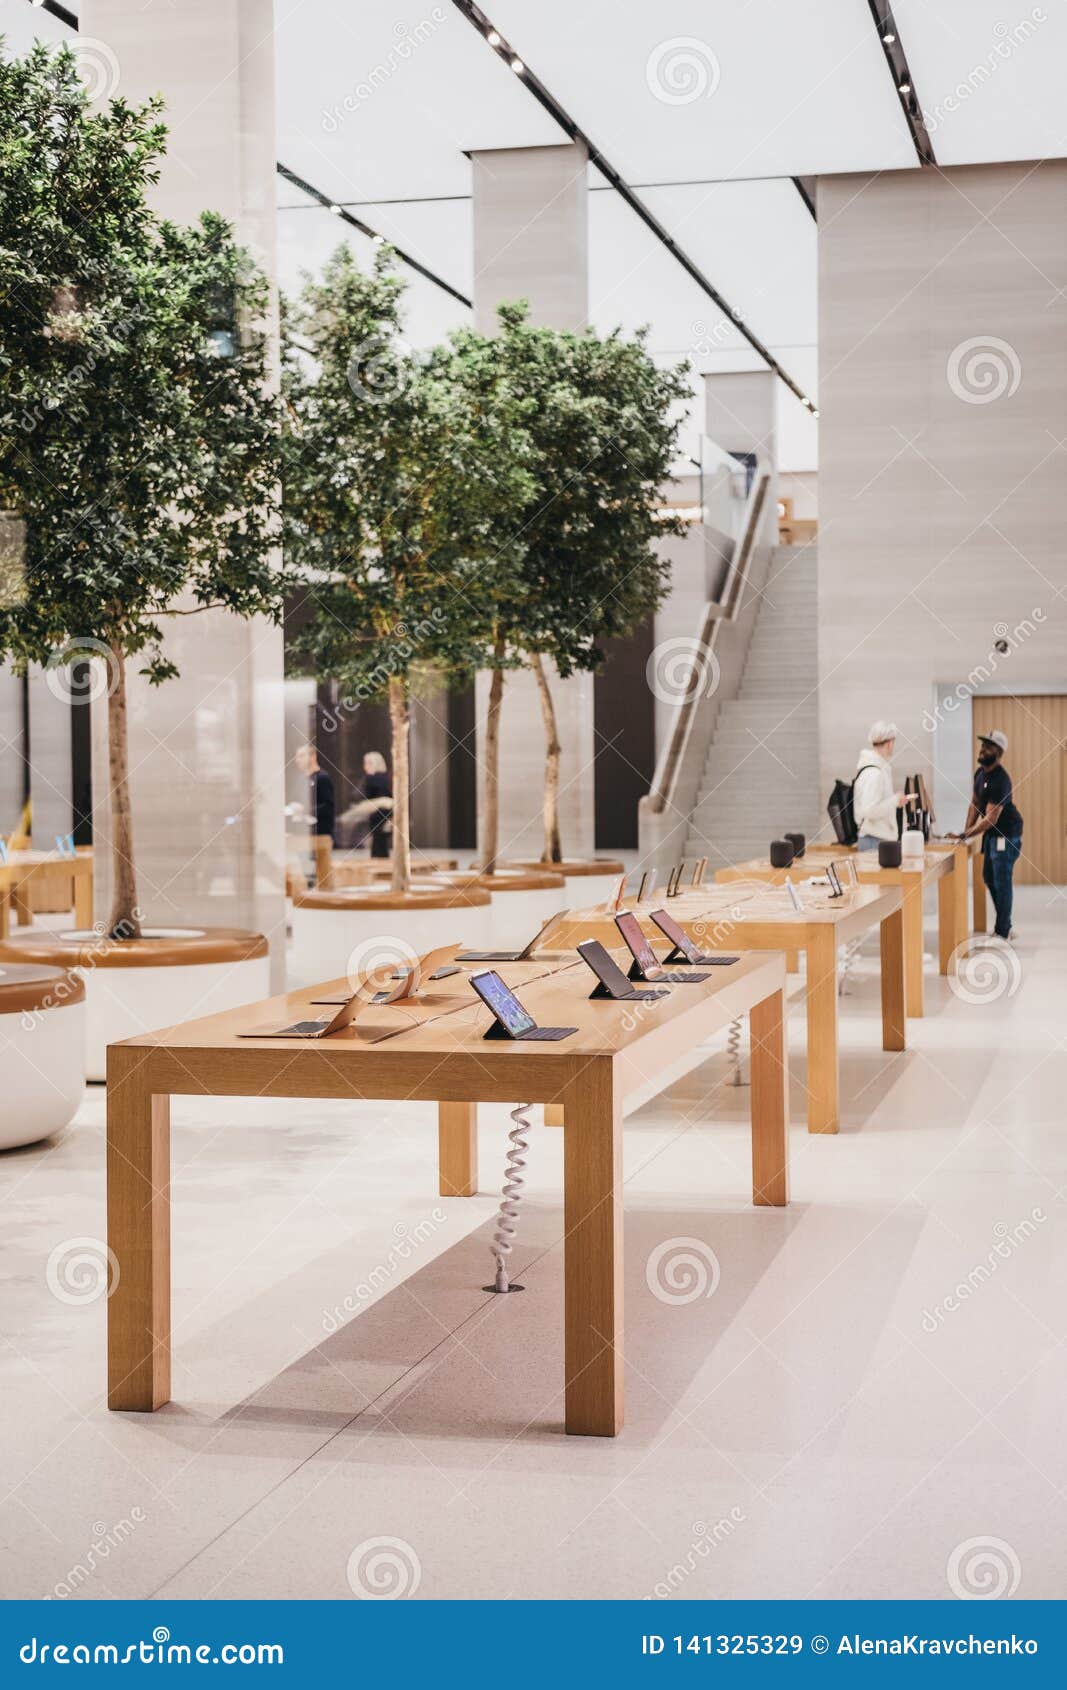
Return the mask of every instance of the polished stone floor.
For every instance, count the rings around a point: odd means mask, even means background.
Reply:
[[[803,1127],[803,1012],[792,1015],[792,1207],[755,1211],[748,1205],[747,1089],[732,1087],[721,1049],[626,1122],[627,1428],[616,1441],[565,1439],[561,1427],[561,1132],[535,1126],[519,1250],[525,1294],[496,1300],[483,1293],[507,1111],[481,1111],[482,1196],[467,1202],[436,1197],[433,1116],[425,1107],[177,1099],[173,1108],[175,1400],[156,1416],[109,1415],[103,1400],[105,1303],[97,1270],[104,1224],[103,1090],[92,1089],[76,1124],[60,1140],[0,1158],[0,1401],[0,1591],[4,1596],[237,1597],[939,1597],[966,1592],[1062,1597],[1066,1583],[1067,1250],[1063,1238],[1067,1167],[1067,897],[1028,887],[1019,894],[1020,945],[955,994],[928,966],[928,1012],[903,1055],[881,1054],[874,957],[860,955],[842,1003],[844,1126],[836,1138],[809,1138]]]

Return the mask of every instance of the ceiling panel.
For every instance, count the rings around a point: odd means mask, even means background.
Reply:
[[[1005,6],[1004,0],[923,0],[894,0],[894,11],[939,165],[1067,156],[1067,120],[1062,91],[1067,52],[1067,7],[1059,0]]]
[[[913,167],[916,157],[865,0],[746,0],[580,0],[484,0],[483,8],[508,41],[627,180],[633,183]]]
[[[557,143],[567,138],[447,0],[401,10],[395,0],[302,0],[302,4],[278,7],[278,153],[284,163],[337,199],[381,199],[469,192],[470,176],[465,150]]]

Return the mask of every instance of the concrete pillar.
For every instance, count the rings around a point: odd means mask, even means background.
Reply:
[[[711,373],[705,376],[705,431],[709,439],[725,450],[735,455],[754,454],[760,467],[771,472],[770,496],[765,507],[762,540],[767,545],[777,545],[777,465],[776,422],[779,379],[770,369],[744,372]]]
[[[204,923],[255,928],[270,937],[278,983],[284,970],[284,727],[282,634],[275,626],[214,613],[176,620],[166,647],[181,669],[180,677],[155,690],[131,676],[131,762],[135,836],[142,908],[152,923]],[[142,0],[84,0],[80,10],[81,41],[91,38],[102,68],[93,85],[104,98],[117,94],[135,103],[159,91],[166,101],[168,150],[153,198],[160,212],[180,223],[193,221],[204,208],[223,213],[270,277],[275,275],[275,210],[274,21],[272,0],[183,0],[182,6],[155,8],[148,22]],[[98,915],[107,911],[107,765],[102,709],[94,723],[94,818],[98,855]]]
[[[493,333],[498,302],[528,299],[534,323],[565,329],[584,328],[588,314],[588,161],[584,145],[566,145],[483,151],[472,154],[475,323],[482,332]],[[541,814],[544,739],[537,684],[527,672],[508,674],[502,720],[500,847],[502,857],[539,857],[543,841]],[[587,674],[561,680],[550,665],[550,677],[562,744],[560,815],[564,854],[586,856],[594,849],[594,738],[593,675]],[[483,735],[489,677],[480,675],[477,686],[478,734]]]

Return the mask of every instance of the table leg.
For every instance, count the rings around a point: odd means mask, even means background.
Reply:
[[[31,926],[33,921],[32,899],[30,895],[28,881],[13,886],[11,890],[11,899],[15,914],[18,926]]]
[[[11,905],[9,888],[5,887],[0,890],[0,940],[5,940],[9,936],[10,924],[10,911]]]
[[[76,927],[83,931],[91,929],[94,915],[93,874],[78,873],[72,876],[73,884],[73,903]]]
[[[564,1124],[564,1110],[562,1104],[544,1104],[544,1123],[546,1127],[555,1127],[562,1128]]]
[[[623,1424],[623,1253],[621,1183],[622,1111],[615,1090],[611,1058],[592,1058],[567,1090],[564,1106],[574,1129],[564,1135],[565,1299],[565,1363],[566,1431],[571,1435],[615,1436]]]
[[[108,1405],[113,1410],[154,1411],[170,1399],[170,1330],[169,1097],[151,1094],[143,1078],[144,1052],[113,1056],[109,1059],[107,1113],[107,1239],[114,1265],[108,1311]]]
[[[900,1051],[906,1048],[903,909],[898,909],[880,923],[881,998],[883,1035],[883,1050]]]
[[[954,849],[954,869],[951,877],[954,931],[953,950],[958,961],[968,956],[968,942],[970,931],[969,915],[968,880],[970,854],[967,847],[958,845]]]
[[[795,974],[799,972],[799,951],[795,950],[786,951],[786,971],[790,974]]]
[[[329,890],[332,885],[332,840],[328,834],[313,837],[313,851],[315,864],[316,890]]]
[[[971,868],[973,909],[972,930],[974,934],[978,935],[987,933],[987,906],[986,889],[983,876],[984,866],[984,855],[979,852],[971,856]]]
[[[939,974],[948,975],[951,969],[953,952],[955,947],[956,917],[954,901],[956,874],[952,872],[939,878],[937,882],[938,914],[938,938]]]
[[[751,1131],[752,1149],[753,1203],[762,1206],[784,1206],[788,1201],[788,1078],[784,991],[778,991],[751,1008],[750,1015]]]
[[[807,1120],[809,1133],[837,1133],[839,1121],[838,1006],[837,945],[833,928],[825,927],[814,931],[807,947],[806,1003],[807,1007]]]
[[[924,1013],[923,943],[923,888],[921,872],[905,873],[903,899],[906,984],[906,1014],[920,1019]]]
[[[445,1197],[470,1197],[477,1193],[478,1173],[477,1104],[465,1102],[443,1102],[438,1105],[439,1158],[439,1194]]]

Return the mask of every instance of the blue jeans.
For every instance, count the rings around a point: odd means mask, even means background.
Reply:
[[[1005,940],[1009,937],[1012,925],[1013,871],[1021,851],[1021,838],[1008,838],[1003,840],[1004,849],[998,849],[999,839],[990,836],[983,843],[983,880],[992,898],[996,915],[995,934]]]
[[[856,844],[857,851],[876,851],[883,841],[878,837],[865,833],[861,833],[858,838]]]

